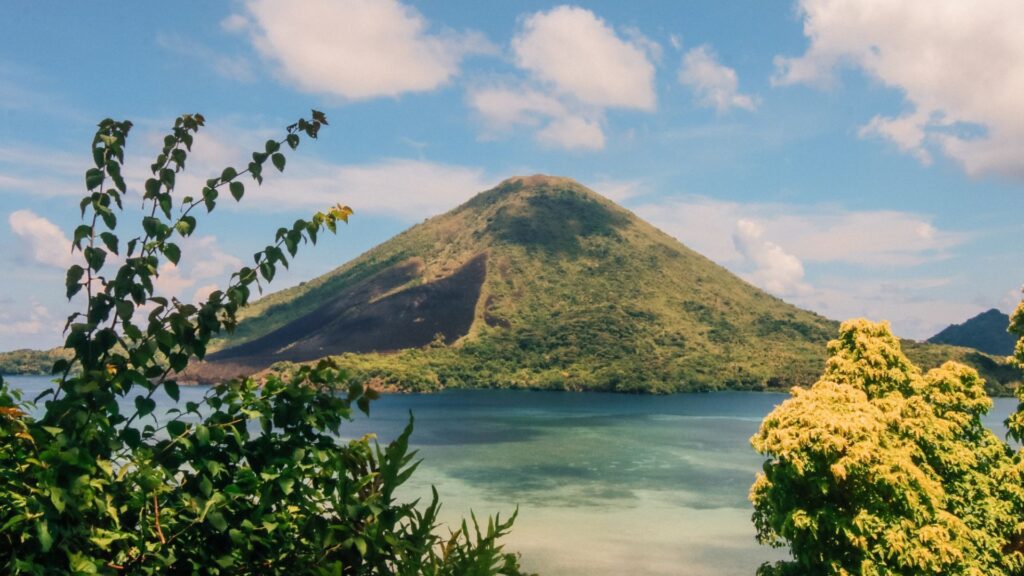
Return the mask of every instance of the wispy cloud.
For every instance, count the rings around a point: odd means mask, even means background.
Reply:
[[[710,46],[702,45],[687,52],[684,56],[678,74],[678,79],[681,84],[690,88],[701,106],[714,108],[720,114],[735,108],[751,111],[757,108],[758,100],[753,96],[739,92],[739,81],[735,70],[720,63]]]
[[[636,212],[698,251],[719,262],[739,262],[743,259],[730,236],[739,220],[755,221],[763,230],[766,237],[805,262],[838,262],[868,267],[887,267],[913,265],[944,259],[949,256],[951,249],[965,242],[970,237],[966,232],[937,229],[929,216],[915,213],[882,210],[856,211],[830,205],[797,205],[725,202],[699,196],[683,198],[635,207]]]
[[[889,319],[900,336],[926,338],[945,325],[979,312],[978,305],[941,296],[951,279],[919,275],[911,280],[905,276],[917,266],[950,258],[956,249],[971,238],[967,233],[937,228],[928,215],[908,212],[847,210],[833,205],[798,205],[727,202],[696,196],[637,206],[633,210],[683,243],[723,265],[754,284],[793,303],[835,319],[864,316],[878,320]]]
[[[321,210],[340,202],[351,206],[359,212],[390,216],[407,221],[416,221],[449,209],[500,180],[478,167],[434,162],[421,158],[386,158],[363,164],[332,163],[316,157],[308,151],[289,157],[286,174],[279,175],[270,167],[262,187],[248,181],[245,201],[237,203],[225,194],[221,209],[268,211],[291,210]],[[84,165],[79,157],[59,150],[0,148],[0,190],[39,198],[63,195],[78,197],[84,194]],[[176,189],[183,195],[198,195],[209,178],[218,174],[227,166],[246,166],[252,150],[260,147],[275,132],[265,129],[240,128],[229,122],[211,123],[196,136],[186,168],[177,178]],[[150,123],[141,122],[130,139],[124,171],[130,194],[139,194],[150,175],[149,163],[161,144],[163,132]],[[50,175],[41,179],[34,175],[44,171]]]
[[[155,37],[157,45],[170,52],[189,59],[211,69],[221,77],[245,83],[252,82],[255,78],[255,72],[251,61],[243,55],[229,55],[213,49],[202,43],[180,35],[160,33]]]

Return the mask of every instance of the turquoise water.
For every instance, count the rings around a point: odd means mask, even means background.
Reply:
[[[630,396],[610,394],[482,390],[445,392],[431,395],[391,395],[373,403],[370,418],[361,417],[343,429],[348,438],[375,432],[383,442],[399,434],[412,411],[417,419],[412,441],[424,461],[407,488],[408,497],[426,496],[435,484],[444,503],[443,518],[451,523],[468,514],[510,513],[519,506],[519,518],[506,546],[522,553],[524,567],[548,575],[752,575],[761,562],[784,557],[784,552],[760,546],[755,542],[747,491],[763,460],[749,448],[748,440],[764,417],[786,394],[734,392],[664,396]],[[1013,399],[998,399],[986,423],[1001,434],[1001,422],[1016,405]],[[9,379],[32,395],[46,387],[46,379],[16,377]],[[182,388],[182,401],[199,399],[204,388]]]

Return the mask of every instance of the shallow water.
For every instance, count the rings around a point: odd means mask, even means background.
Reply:
[[[749,448],[748,440],[764,417],[786,394],[739,392],[661,396],[630,396],[613,394],[484,390],[447,392],[430,395],[390,395],[372,404],[371,417],[359,417],[343,430],[351,438],[374,432],[384,442],[400,434],[412,411],[416,420],[412,442],[423,462],[406,489],[408,497],[429,496],[431,484],[437,487],[444,505],[443,519],[453,523],[473,510],[478,516],[500,512],[505,516],[519,506],[519,516],[506,547],[522,552],[524,567],[548,575],[752,575],[760,563],[784,557],[784,552],[759,546],[755,541],[747,492],[763,459]],[[1013,399],[997,399],[985,423],[1002,435],[1001,422],[1017,404]],[[30,397],[47,387],[45,378],[14,377],[10,380]],[[182,388],[182,400],[198,400],[205,388]]]

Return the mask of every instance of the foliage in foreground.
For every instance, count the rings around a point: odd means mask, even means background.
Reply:
[[[1024,464],[1009,446],[984,427],[980,418],[992,405],[975,370],[951,361],[924,374],[906,358],[886,325],[857,320],[842,324],[838,339],[831,342],[824,375],[809,390],[793,389],[793,396],[768,415],[751,441],[755,449],[769,457],[751,490],[755,524],[761,543],[789,547],[795,560],[761,567],[760,574],[950,574],[1007,575],[1024,573]]]
[[[235,326],[237,311],[247,304],[252,287],[273,280],[277,265],[287,265],[300,246],[347,219],[351,211],[342,205],[278,231],[275,243],[254,255],[254,265],[237,271],[224,291],[215,291],[199,306],[155,295],[153,282],[162,262],[178,263],[182,253],[175,241],[195,232],[197,206],[212,212],[225,189],[238,201],[245,195],[244,174],[261,184],[266,161],[282,172],[286,163],[282,145],[295,149],[303,136],[314,138],[327,119],[317,111],[289,127],[283,140],[269,140],[242,172],[230,167],[207,182],[200,197],[175,198],[173,190],[203,116],[186,114],[176,121],[144,187],[141,233],[123,244],[115,232],[127,188],[121,173],[130,122],[102,121],[93,143],[94,166],[85,175],[90,194],[80,204],[85,223],[74,232],[74,245],[85,261],[67,270],[67,297],[85,292],[86,309],[69,317],[65,347],[72,357],[55,362],[56,390],[49,391],[42,416],[31,418],[18,394],[0,379],[0,572],[14,574],[410,574],[457,575],[519,574],[517,556],[503,552],[498,542],[514,521],[496,518],[471,532],[466,524],[446,538],[437,535],[437,494],[428,505],[398,502],[394,492],[418,466],[407,446],[412,426],[384,449],[367,437],[342,444],[337,435],[355,407],[365,411],[376,394],[348,381],[345,374],[329,361],[302,368],[286,378],[272,376],[260,385],[247,378],[212,387],[202,403],[180,402],[174,375],[205,354],[211,337]],[[177,405],[159,419],[154,394],[162,389]],[[134,409],[122,412],[118,400],[132,398]],[[112,274],[104,269],[115,255],[120,266]]]

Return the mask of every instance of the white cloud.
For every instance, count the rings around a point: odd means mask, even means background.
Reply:
[[[620,107],[653,110],[657,104],[653,83],[655,71],[644,47],[649,45],[649,41],[640,44],[621,39],[610,26],[590,11],[579,7],[561,6],[546,12],[538,12],[525,18],[521,29],[512,42],[516,64],[541,81],[551,84],[558,92],[571,95],[582,102],[603,107]]]
[[[1024,89],[1024,3],[1014,0],[992,0],[982,3],[947,0],[899,2],[884,0],[801,0],[800,7],[810,47],[799,57],[776,57],[776,84],[808,84],[826,86],[833,84],[837,67],[854,66],[882,84],[900,90],[912,109],[900,116],[876,116],[861,131],[862,136],[878,136],[888,139],[926,164],[937,151],[957,161],[968,174],[998,174],[1024,180],[1024,116],[1021,112],[1020,97]]]
[[[603,117],[601,111],[565,102],[557,96],[536,89],[502,86],[471,89],[467,95],[469,105],[484,119],[485,128],[482,138],[493,139],[520,126],[535,128],[534,138],[543,145],[571,150],[601,150],[605,144],[605,137],[602,125]]]
[[[27,258],[34,262],[59,268],[66,268],[75,262],[71,249],[71,242],[61,229],[49,220],[36,214],[29,210],[19,210],[9,214],[8,221],[12,231],[21,243]]]
[[[484,122],[484,138],[490,138],[517,127],[528,127],[534,130],[534,138],[544,145],[572,150],[599,150],[605,147],[605,111],[609,108],[617,108],[652,111],[656,108],[656,95],[654,87],[655,62],[661,57],[661,46],[634,28],[625,28],[621,37],[605,22],[587,9],[561,5],[547,12],[539,12],[526,16],[512,42],[513,57],[517,66],[526,73],[526,78],[518,82],[471,88],[467,96],[468,103]]]
[[[703,45],[689,51],[683,56],[681,68],[678,73],[678,79],[681,84],[691,88],[699,104],[706,107],[712,107],[721,114],[735,107],[753,111],[758,104],[756,99],[749,95],[740,93],[738,87],[738,78],[735,70],[719,63],[716,56],[709,46]]]
[[[695,196],[634,208],[637,213],[699,252],[720,263],[743,262],[743,256],[737,249],[730,235],[739,220],[754,220],[764,229],[764,235],[804,262],[836,262],[869,267],[909,266],[947,258],[950,250],[968,239],[966,233],[937,229],[926,215],[895,211],[852,211],[833,206],[802,206],[760,203],[742,204]]]
[[[579,116],[569,116],[557,117],[550,121],[544,128],[537,132],[536,137],[539,142],[570,150],[577,149],[599,150],[604,148],[605,138],[602,127],[598,121]]]
[[[788,253],[776,244],[764,238],[764,229],[754,221],[742,219],[736,223],[733,241],[738,252],[753,265],[754,269],[749,275],[750,281],[771,293],[781,296],[806,294],[812,290],[804,281],[804,269],[800,259]]]
[[[537,126],[549,118],[557,118],[567,115],[566,107],[555,97],[537,90],[527,89],[518,89],[499,86],[469,90],[468,97],[470,106],[487,119],[491,130],[506,130],[518,125]]]
[[[334,95],[353,100],[434,90],[451,80],[459,71],[460,62],[467,54],[489,52],[494,50],[480,33],[428,33],[429,23],[416,9],[395,0],[306,0],[299,9],[290,3],[267,0],[250,0],[245,3],[251,24],[248,28],[252,42],[264,57],[279,64],[283,79],[304,91]],[[231,30],[245,27],[238,19],[232,18],[223,25]]]

